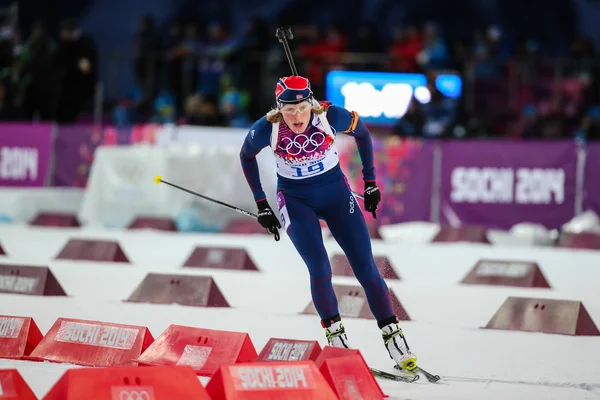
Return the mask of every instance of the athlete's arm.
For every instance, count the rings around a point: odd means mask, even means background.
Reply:
[[[351,112],[341,107],[332,105],[327,108],[327,118],[329,122],[335,129],[338,134],[342,133],[347,134],[355,138],[363,167],[363,180],[366,182],[374,182],[376,178],[374,160],[373,147],[370,132],[364,123],[355,111]]]
[[[243,172],[253,194],[255,201],[260,201],[267,198],[263,190],[259,174],[259,170],[256,156],[261,150],[269,145],[271,130],[271,125],[264,117],[253,124],[245,139],[240,152],[240,159]]]

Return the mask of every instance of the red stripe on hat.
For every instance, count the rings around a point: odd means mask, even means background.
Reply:
[[[280,83],[278,82],[276,86],[275,94],[278,98],[285,90],[284,86]]]

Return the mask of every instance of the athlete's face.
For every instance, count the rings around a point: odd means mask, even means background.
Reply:
[[[285,122],[293,132],[298,133],[303,133],[306,129],[310,121],[312,106],[307,101],[297,104],[287,104],[283,106],[280,110],[283,116]]]

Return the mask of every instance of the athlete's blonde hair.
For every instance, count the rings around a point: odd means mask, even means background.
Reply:
[[[279,123],[283,121],[283,115],[279,109],[273,109],[268,112],[266,116],[268,122],[275,123]],[[324,107],[317,101],[311,98],[312,112],[317,115],[324,113]]]

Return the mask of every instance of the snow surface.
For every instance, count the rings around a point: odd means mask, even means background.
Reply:
[[[273,337],[319,340],[323,347],[326,341],[317,316],[298,314],[311,302],[307,270],[287,236],[276,242],[269,236],[255,235],[249,236],[87,229],[61,229],[8,225],[0,227],[0,243],[9,256],[0,258],[1,262],[49,266],[70,297],[57,298],[0,294],[0,315],[32,316],[45,335],[58,317],[84,319],[147,326],[156,339],[170,324],[248,332],[258,352]],[[600,325],[600,252],[544,248],[495,246],[471,244],[401,244],[373,240],[374,255],[387,255],[402,281],[387,280],[388,284],[398,297],[412,319],[401,324],[409,343],[423,367],[444,377],[442,383],[430,384],[424,379],[412,384],[378,381],[390,399],[600,399],[600,337],[582,337],[482,329],[508,296],[536,297],[581,300],[596,323]],[[123,302],[149,272],[212,275],[232,307],[219,309],[199,308],[174,305],[155,305]],[[551,286],[552,290],[464,285],[458,283],[480,258],[538,261]],[[261,271],[233,271],[180,268],[196,245],[245,247]],[[131,264],[60,261],[53,259],[70,237],[110,238],[118,240]],[[351,342],[372,366],[387,369],[391,364],[374,320],[346,319],[345,324]],[[0,360],[0,368],[17,368],[40,399],[71,365]],[[335,241],[329,239],[324,242],[330,254],[341,251]],[[355,278],[333,277],[336,283],[356,283]]]

